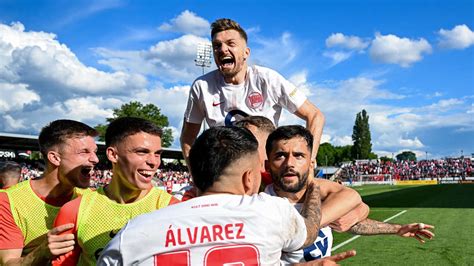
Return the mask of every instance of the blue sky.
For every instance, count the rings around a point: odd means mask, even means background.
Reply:
[[[217,1],[42,1],[0,0],[0,131],[35,134],[49,121],[60,118],[78,119],[93,126],[111,116],[113,109],[132,100],[156,104],[169,119],[176,139],[173,147],[179,147],[178,138],[190,83],[203,71],[193,63],[197,44],[209,41],[209,25],[217,18],[227,17],[236,20],[248,31],[251,63],[275,69],[305,91],[310,100],[326,114],[326,121],[323,139],[335,145],[351,144],[352,127],[357,112],[366,109],[370,117],[373,149],[377,154],[391,156],[405,150],[415,151],[419,158],[424,158],[427,151],[430,158],[474,154],[474,1]],[[282,117],[280,124],[303,123],[286,112]]]

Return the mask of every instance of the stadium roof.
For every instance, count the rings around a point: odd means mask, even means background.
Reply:
[[[18,150],[22,151],[26,150],[39,151],[38,142],[38,136],[32,135],[18,134],[12,133],[0,132],[0,149]],[[182,151],[178,149],[167,148],[163,148],[162,157],[172,159],[183,159]],[[98,148],[98,153],[105,154],[105,142],[101,141],[96,141]]]

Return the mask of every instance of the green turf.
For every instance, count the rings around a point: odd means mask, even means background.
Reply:
[[[403,224],[417,222],[435,225],[435,238],[423,245],[414,239],[403,238],[396,236],[363,236],[355,240],[333,252],[337,253],[346,250],[355,249],[359,255],[341,262],[340,265],[474,265],[474,185],[463,184],[465,185],[437,185],[415,186],[365,186],[356,188],[362,196],[364,201],[371,207],[370,218],[382,221],[404,210],[408,211],[389,222]],[[334,232],[334,240],[333,247],[352,237],[352,234],[341,234]]]

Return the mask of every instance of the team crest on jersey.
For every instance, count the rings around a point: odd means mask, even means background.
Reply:
[[[249,106],[250,108],[255,109],[261,106],[262,106],[263,102],[263,95],[258,92],[253,92],[248,96],[248,100]]]

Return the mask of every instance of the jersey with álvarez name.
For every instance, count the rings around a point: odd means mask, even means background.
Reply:
[[[107,246],[98,261],[98,265],[279,265],[282,251],[290,251],[299,249],[304,244],[306,237],[306,227],[303,218],[286,199],[270,196],[264,193],[251,196],[243,195],[217,194],[198,197],[189,200],[136,218],[129,222]]]
[[[199,124],[205,119],[207,123],[210,127],[227,125],[228,126],[246,116],[263,116],[269,118],[277,127],[283,107],[293,114],[306,100],[304,93],[274,70],[268,68],[257,66],[249,66],[244,83],[236,85],[225,83],[224,79],[221,73],[217,70],[212,71],[200,77],[192,84],[184,117],[185,121],[190,123]]]
[[[294,263],[311,261],[317,259],[330,256],[332,247],[333,241],[332,229],[328,226],[319,229],[318,236],[314,243],[311,245],[299,250],[291,252],[286,252],[282,253],[281,259],[283,264],[292,264]],[[275,192],[272,184],[265,187],[265,192],[273,196],[278,196]],[[297,203],[293,205],[300,213],[302,208],[302,203]]]

